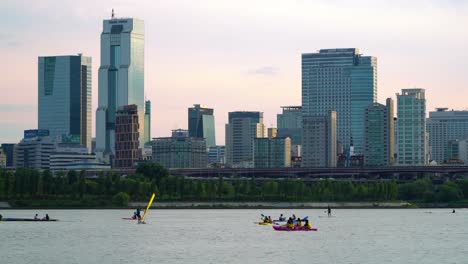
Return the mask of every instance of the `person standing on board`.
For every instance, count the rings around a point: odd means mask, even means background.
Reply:
[[[329,218],[331,215],[331,209],[329,204],[327,209],[328,213]]]

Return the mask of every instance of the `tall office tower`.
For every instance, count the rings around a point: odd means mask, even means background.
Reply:
[[[318,116],[303,116],[302,155],[302,167],[336,167],[337,163],[337,114],[335,111],[331,111],[327,114]]]
[[[277,133],[278,129],[276,128],[268,128],[267,131],[267,137],[270,138],[275,138],[277,137]]]
[[[254,168],[272,168],[291,167],[291,141],[289,137],[284,138],[272,137],[267,138],[254,138]]]
[[[337,111],[337,131],[338,141],[343,145],[345,150],[350,150],[351,143],[353,145],[355,154],[362,154],[364,142],[364,113],[367,106],[375,102],[377,98],[377,58],[369,56],[361,56],[358,49],[353,48],[349,49],[323,49],[316,53],[302,54],[302,109],[303,115],[323,115],[330,111]]]
[[[402,89],[402,94],[397,94],[397,105],[398,139],[398,152],[397,161],[398,165],[427,165],[429,156],[426,128],[426,120],[425,116],[426,108],[425,89]]]
[[[146,144],[146,145],[151,143],[151,102],[152,101],[149,100],[145,101],[145,106],[144,125],[144,144]]]
[[[263,123],[263,112],[247,112],[239,111],[237,112],[229,112],[228,124],[226,124],[226,146],[225,153],[226,163],[234,167],[253,167],[254,165],[253,160],[254,138],[263,138],[265,134],[265,127]]]
[[[302,106],[282,106],[282,114],[277,114],[277,126],[278,130],[277,133],[278,137],[290,137],[293,145],[300,145],[302,138]]]
[[[213,116],[214,111],[213,109],[204,107],[199,104],[194,104],[194,106],[188,109],[188,129],[190,137],[194,137],[205,138],[206,140],[207,147],[212,147],[216,146],[215,134],[214,115]]]
[[[392,107],[391,102],[387,100],[388,106],[377,103],[368,106],[365,112],[365,138],[364,161],[365,166],[386,166],[391,164],[393,157],[392,148],[393,150],[393,142],[391,142],[393,137],[393,119],[390,108]]]
[[[178,129],[172,131],[172,137],[157,138],[152,141],[152,149],[153,161],[167,168],[206,168],[208,159],[206,141],[204,138],[196,137],[189,137],[188,130]]]
[[[395,163],[395,126],[394,105],[394,100],[391,98],[387,98],[386,100],[386,104],[388,115],[387,114],[388,121],[387,119],[388,125],[388,130],[389,132],[387,136],[388,136],[388,145],[389,143],[388,149],[389,165],[394,165]]]
[[[73,143],[78,143],[85,147],[91,152],[91,90],[92,70],[91,57],[83,56],[81,54],[69,56],[50,56],[38,58],[38,129],[49,130],[51,138],[55,140],[59,137],[59,141]]]
[[[438,163],[442,163],[451,157],[445,156],[448,142],[452,140],[464,140],[468,135],[468,111],[447,111],[447,108],[437,108],[436,111],[429,112],[429,117],[427,120],[427,131],[429,134],[430,158]]]
[[[140,157],[139,152],[139,122],[138,109],[136,105],[129,105],[118,108],[120,109],[116,112],[115,135],[115,152],[114,167],[119,168],[132,168]]]
[[[17,149],[17,144],[4,144],[6,143],[0,145],[6,157],[6,167],[9,168],[14,168],[16,167]]]
[[[55,143],[49,136],[49,130],[44,130],[35,129],[31,130],[24,130],[24,137],[21,141],[17,146],[17,162],[16,167],[18,168],[23,167],[27,168],[44,169],[50,169],[50,157],[51,153],[55,151],[56,147]]]
[[[145,104],[144,97],[144,21],[132,18],[126,18],[122,19],[112,18],[113,19],[103,21],[103,31],[101,35],[101,65],[99,69],[99,77],[98,108],[96,112],[96,152],[102,154],[106,157],[115,154],[115,131],[116,113],[119,108],[126,105],[137,105],[139,125],[139,147],[143,149],[144,143],[144,109]]]

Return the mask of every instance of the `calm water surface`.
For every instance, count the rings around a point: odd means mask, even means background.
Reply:
[[[120,219],[132,215],[132,210],[6,210],[0,212],[5,217],[33,217],[35,213],[43,214],[48,213],[53,218],[59,218],[61,222],[0,222],[0,263],[16,264],[23,263],[45,264],[58,263],[234,263],[468,263],[468,209],[460,209],[453,215],[449,209],[347,210],[333,210],[335,218],[321,217],[325,215],[324,210],[151,210],[147,217],[147,225]],[[308,215],[319,232],[278,232],[267,226],[260,226],[252,223],[259,220],[260,212],[276,219],[280,213],[302,216]]]

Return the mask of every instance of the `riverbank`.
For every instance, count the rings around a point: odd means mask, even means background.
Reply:
[[[394,209],[417,208],[468,208],[468,202],[446,203],[412,203],[403,201],[397,202],[231,202],[221,201],[219,202],[157,202],[153,203],[152,208],[163,209],[323,209],[329,206],[335,209]],[[38,208],[57,209],[126,209],[143,208],[147,206],[146,202],[131,202],[126,206],[116,206],[107,201],[98,200],[91,202],[88,200],[20,200],[9,202],[0,202],[0,209],[34,209]]]

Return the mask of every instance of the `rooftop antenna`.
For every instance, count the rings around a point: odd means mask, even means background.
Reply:
[[[112,9],[112,13],[111,18],[114,19],[114,9]]]

